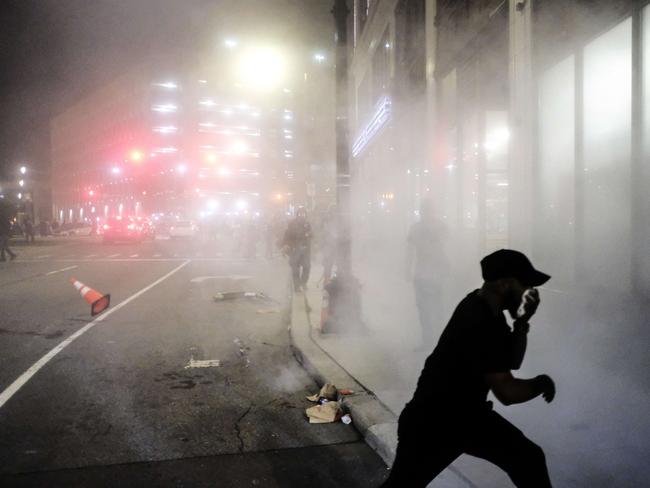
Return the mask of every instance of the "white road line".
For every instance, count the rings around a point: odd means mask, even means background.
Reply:
[[[169,257],[165,258],[140,258],[136,259],[124,258],[98,258],[90,260],[86,259],[53,259],[49,262],[74,263],[99,263],[106,262],[110,263],[119,262],[127,262],[131,263],[138,262],[178,262],[188,260],[188,261],[207,262],[237,263],[244,262],[249,262],[249,260],[242,258],[210,258],[206,257],[200,258],[174,257]],[[36,261],[32,259],[22,259],[18,258],[13,262],[22,263],[31,263]]]
[[[120,253],[116,253],[118,254],[113,254],[106,257],[110,258],[114,258],[120,256]]]
[[[153,258],[154,256],[154,258],[158,258],[162,256],[162,254],[157,253],[159,254],[154,254]]]
[[[52,255],[43,255],[39,256],[37,256],[33,259],[42,259],[52,257]]]
[[[77,268],[78,267],[77,265],[73,265],[65,268],[45,273],[45,277],[46,276],[52,275],[57,273],[66,271]]]
[[[139,254],[134,254],[128,257],[132,258],[136,258],[139,257]]]
[[[98,256],[95,254],[92,254],[85,256],[85,258],[92,258]]]
[[[23,386],[42,368],[53,358],[66,347],[79,337],[109,316],[174,274],[191,261],[187,260],[159,279],[139,291],[112,308],[108,309],[104,314],[99,316],[56,346],[35,363],[0,394],[0,408]]]

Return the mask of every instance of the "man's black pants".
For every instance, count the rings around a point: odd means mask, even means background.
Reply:
[[[309,278],[311,261],[309,250],[301,249],[296,249],[291,255],[289,260],[292,271],[294,289],[297,290],[306,284]]]
[[[398,443],[396,457],[389,477],[383,485],[384,488],[395,487],[423,488],[460,455],[464,453],[487,460],[505,471],[518,488],[547,488],[551,487],[544,454],[541,448],[531,441],[518,429],[494,411],[487,411],[468,421],[464,419],[438,419],[433,420],[440,428],[431,426],[432,419],[421,415],[419,419],[405,411],[400,417],[398,432]]]

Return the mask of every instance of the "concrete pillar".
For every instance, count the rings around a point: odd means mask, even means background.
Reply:
[[[438,131],[437,108],[437,89],[435,76],[437,44],[437,27],[436,23],[437,9],[437,0],[426,0],[425,5],[425,35],[426,49],[425,54],[426,62],[426,97],[427,101],[426,118],[426,142],[427,160],[429,168],[433,174],[432,188],[434,195],[437,211],[436,213],[442,213],[442,199],[439,198],[442,189],[442,185],[440,181],[440,174],[436,167],[438,161],[435,160],[435,154],[437,154],[435,149],[436,141],[439,137]]]
[[[532,244],[532,226],[534,186],[533,178],[534,140],[534,124],[535,110],[534,97],[535,93],[532,66],[532,20],[533,0],[509,0],[509,72],[510,106],[509,116],[510,134],[509,178],[509,247],[530,253]]]

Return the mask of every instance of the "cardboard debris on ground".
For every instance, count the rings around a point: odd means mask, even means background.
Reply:
[[[331,423],[340,420],[343,414],[342,410],[338,402],[334,401],[330,401],[321,405],[316,405],[305,410],[310,423]]]
[[[278,313],[281,311],[277,309],[258,309],[256,312],[259,314],[267,314]]]
[[[329,383],[325,383],[318,393],[306,397],[306,399],[312,402],[318,402],[322,398],[326,399],[330,401],[337,400],[338,398],[338,391],[335,385]]]
[[[188,364],[183,368],[186,369],[195,368],[218,367],[220,366],[220,360],[196,360],[192,358]]]
[[[218,301],[229,300],[239,298],[255,298],[263,300],[270,301],[271,299],[265,294],[260,292],[242,291],[232,291],[228,292],[217,292],[213,297],[214,301]]]

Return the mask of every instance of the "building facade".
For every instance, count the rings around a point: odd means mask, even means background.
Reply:
[[[329,84],[321,82],[309,84],[308,72],[268,91],[257,91],[224,74],[236,60],[237,53],[224,48],[219,62],[206,55],[203,63],[171,69],[152,62],[132,70],[91,94],[51,121],[54,216],[57,220],[76,222],[122,214],[133,215],[172,214],[193,220],[212,215],[250,215],[286,211],[297,205],[303,205],[330,191],[332,186],[320,169],[332,166],[333,119],[329,131],[322,129],[322,118],[328,110],[316,110],[328,101],[313,94]]]
[[[539,265],[553,271],[556,286],[569,287],[575,283],[646,293],[650,288],[650,266],[648,262],[648,171],[644,162],[650,138],[646,126],[648,72],[645,58],[650,55],[648,2],[584,2],[496,0],[433,1],[355,0],[350,29],[354,40],[351,49],[351,95],[352,167],[359,250],[374,240],[400,263],[408,227],[417,217],[420,202],[424,199],[434,202],[437,216],[449,229],[451,257],[460,273],[476,278],[476,264],[482,255],[501,247],[513,247],[531,254]]]

